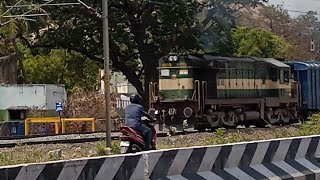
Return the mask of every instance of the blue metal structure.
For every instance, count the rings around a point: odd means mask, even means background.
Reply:
[[[293,63],[296,76],[296,80],[300,82],[301,86],[301,108],[305,110],[319,110],[320,108],[320,62],[311,61],[307,62],[301,62],[297,61]]]
[[[56,105],[56,112],[61,113],[63,109],[62,106],[62,102],[57,102]]]

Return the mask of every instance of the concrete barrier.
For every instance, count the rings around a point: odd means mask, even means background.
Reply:
[[[142,153],[137,155],[117,156],[108,157],[86,158],[67,161],[61,161],[45,163],[35,164],[27,164],[23,165],[11,166],[0,167],[0,180],[96,180],[129,179],[144,179],[144,162]]]
[[[240,143],[218,146],[202,147],[177,149],[153,152],[148,153],[147,158],[147,173],[150,179],[216,179],[225,179],[232,180],[241,179],[245,180],[258,179],[320,179],[320,165],[315,157],[320,155],[319,136],[312,137],[302,137],[253,142],[245,143]]]
[[[195,180],[212,179],[216,180],[223,179],[231,180],[240,179],[246,180],[257,179],[320,179],[320,164],[317,160],[320,154],[319,136],[311,136],[309,137],[301,137],[260,141],[239,143],[216,146],[199,147],[164,150],[153,151],[135,154],[106,157],[86,158],[74,160],[12,166],[0,167],[0,180],[103,180],[113,179],[118,180],[169,179],[190,179]]]

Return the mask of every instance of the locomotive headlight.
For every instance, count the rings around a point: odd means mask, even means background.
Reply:
[[[159,115],[159,110],[156,110],[154,114],[157,115]]]
[[[183,113],[186,118],[188,118],[192,116],[193,112],[192,108],[188,107],[186,107],[185,109],[184,107]]]
[[[175,80],[177,77],[177,76],[178,75],[174,74],[170,77]]]
[[[168,59],[170,61],[178,61],[178,56],[169,56]]]

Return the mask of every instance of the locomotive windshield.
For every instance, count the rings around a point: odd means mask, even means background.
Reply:
[[[280,73],[280,82],[281,84],[288,83],[289,83],[290,77],[290,72],[287,70],[281,70]]]

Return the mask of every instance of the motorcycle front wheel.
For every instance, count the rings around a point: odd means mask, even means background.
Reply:
[[[143,151],[143,147],[142,149],[139,145],[131,143],[130,144],[129,146],[121,146],[121,154],[132,153],[141,152]]]

